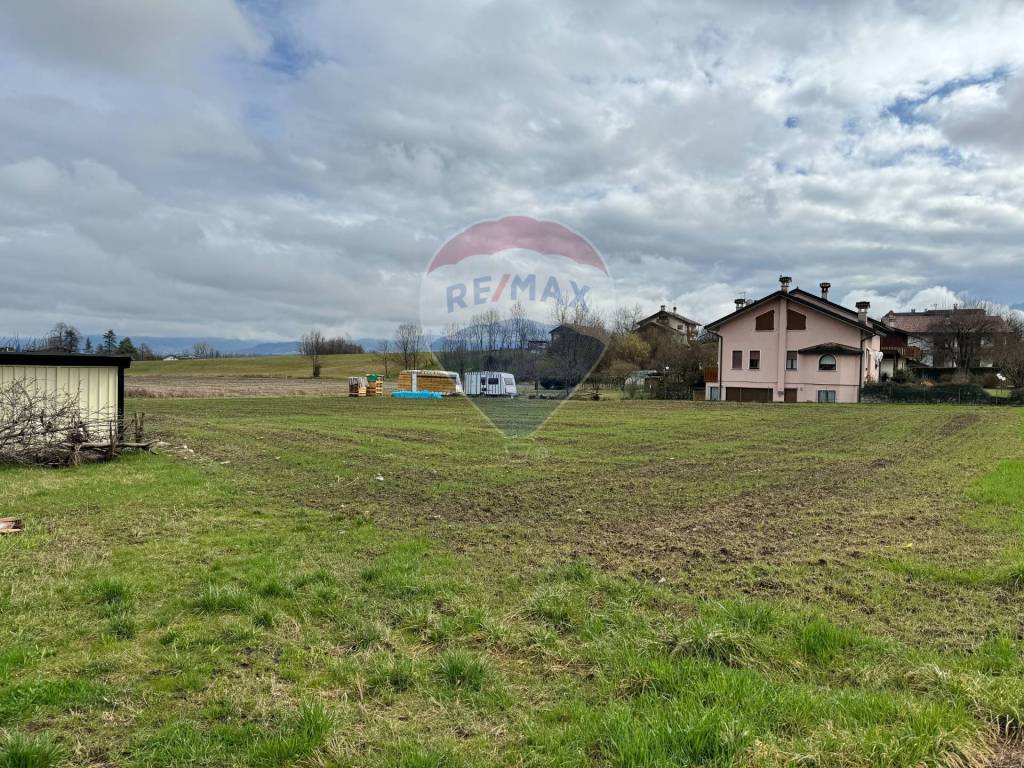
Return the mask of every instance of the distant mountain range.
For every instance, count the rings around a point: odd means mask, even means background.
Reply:
[[[206,343],[223,354],[237,356],[260,356],[293,355],[298,353],[299,341],[274,341],[248,340],[219,337],[173,337],[151,336],[131,336],[134,345],[146,344],[157,354],[163,356],[187,352],[197,343]],[[353,340],[368,352],[377,350],[383,340],[374,338],[360,338]],[[88,334],[94,347],[99,346],[102,342],[102,334]]]
[[[196,343],[206,343],[222,354],[233,356],[269,356],[298,354],[299,341],[273,341],[216,337],[187,336],[179,337],[149,336],[139,336],[131,335],[134,345],[147,344],[157,355],[164,356],[189,352]],[[394,340],[372,337],[363,337],[352,340],[367,352],[377,351],[385,341],[390,341],[393,348]],[[430,340],[431,351],[440,351],[444,346],[444,337],[435,337]],[[83,345],[86,337],[90,339],[94,348],[102,344],[102,334],[93,333],[83,338]],[[548,329],[545,326],[541,335],[545,337]]]

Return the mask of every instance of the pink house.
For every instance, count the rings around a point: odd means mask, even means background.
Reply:
[[[734,313],[704,326],[719,337],[717,371],[707,371],[706,399],[746,402],[859,402],[862,384],[879,381],[882,337],[891,332],[885,325],[868,317],[869,302],[858,302],[854,311],[828,300],[829,283],[820,283],[821,295],[790,288],[791,278],[781,275],[779,290],[757,301],[737,299]]]

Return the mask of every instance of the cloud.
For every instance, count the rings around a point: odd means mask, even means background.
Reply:
[[[700,8],[651,0],[627,7],[570,0],[447,3],[443,8],[399,0],[384,13],[376,3],[101,0],[87,5],[53,0],[42,3],[7,3],[0,61],[7,75],[0,84],[0,258],[13,298],[0,305],[0,333],[37,334],[59,318],[91,331],[114,325],[124,333],[292,338],[314,323],[331,332],[381,336],[410,315],[423,268],[442,241],[471,222],[518,212],[562,221],[591,239],[609,262],[621,301],[651,308],[666,302],[704,323],[731,310],[734,296],[772,291],[781,271],[807,287],[829,279],[836,297],[872,300],[874,310],[931,305],[961,295],[1014,303],[1024,284],[1024,162],[1018,137],[1024,127],[1024,7],[951,3],[792,4],[786,14],[747,1]]]
[[[191,0],[187,3],[165,2],[161,0],[94,0],[86,4],[72,0],[40,0],[36,2],[16,2],[4,2],[5,37],[9,43],[44,67],[57,66],[102,70],[120,76],[136,77],[155,73],[177,77],[202,65],[219,51],[229,51],[257,57],[266,49],[267,41],[231,0]]]

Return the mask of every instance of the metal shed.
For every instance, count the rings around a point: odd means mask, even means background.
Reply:
[[[40,391],[59,396],[77,396],[83,417],[92,420],[124,420],[124,373],[131,363],[131,357],[125,356],[40,352],[0,352],[0,388],[17,380]]]

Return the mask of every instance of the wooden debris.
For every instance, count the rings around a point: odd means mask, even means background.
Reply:
[[[24,524],[22,519],[18,518],[0,518],[0,535],[22,533],[24,529]]]

